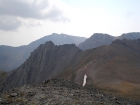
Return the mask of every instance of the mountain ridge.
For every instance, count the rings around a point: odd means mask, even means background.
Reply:
[[[33,52],[40,44],[44,44],[46,41],[50,41],[51,39],[54,43],[54,44],[58,45],[69,44],[73,43],[77,44],[85,40],[85,38],[83,37],[72,36],[64,34],[57,34],[53,33],[52,35],[49,35],[39,39],[35,41],[34,41],[28,45],[17,47],[3,46],[5,45],[0,46],[0,70],[4,70],[7,71],[12,70],[18,67],[23,63],[24,63],[29,56],[31,52]]]
[[[75,43],[80,49],[84,50],[92,48],[95,48],[104,45],[108,45],[112,43],[115,39],[125,39],[123,38],[130,39],[135,39],[140,38],[140,33],[136,32],[132,33],[122,34],[122,35],[118,37],[114,37],[110,35],[106,34],[96,33],[88,39],[86,41],[85,38],[84,37],[80,37],[72,36],[64,34],[58,34],[54,33],[51,35],[46,36],[35,41],[34,41],[28,45],[17,47],[3,46],[5,45],[0,46],[0,70],[2,70],[9,71],[14,69],[18,67],[23,63],[24,63],[29,56],[31,52],[41,44],[45,43],[47,41],[51,41],[49,40],[53,39],[54,44],[59,45]],[[77,44],[81,42],[84,42],[80,44]],[[85,42],[82,41],[84,41],[85,39]]]
[[[6,79],[7,83],[5,83],[5,86],[11,84],[12,88],[14,86],[19,86],[27,84],[35,83],[40,83],[46,79],[52,78],[53,77],[57,77],[57,75],[62,73],[64,72],[66,68],[70,68],[71,67],[71,63],[74,62],[75,58],[83,51],[79,49],[79,48],[74,45],[76,44],[67,44],[58,46],[53,44],[54,43],[50,41],[43,44],[42,44],[36,49],[31,54],[29,58],[19,67],[13,71],[11,71],[11,73],[9,77]]]
[[[78,47],[73,44],[68,45],[70,44],[56,46],[51,42],[46,42],[46,43],[39,46],[31,55],[27,61],[18,68],[11,72],[4,85],[3,84],[3,89],[13,88],[13,87],[26,85],[27,84],[37,84],[47,79],[54,78],[60,78],[72,81],[82,86],[83,80],[85,73],[87,76],[87,81],[86,86],[92,86],[96,85],[101,88],[105,88],[114,89],[119,92],[127,95],[128,91],[133,91],[133,93],[129,92],[133,96],[134,94],[140,96],[140,93],[135,91],[140,89],[140,76],[139,78],[140,73],[139,68],[140,70],[140,64],[139,66],[140,58],[140,39],[134,40],[125,40],[127,39],[119,40],[117,39],[111,44],[84,51],[80,50]]]
[[[140,38],[140,33],[138,32],[133,32],[129,33],[123,34],[120,36],[115,37],[108,34],[97,33],[93,34],[90,38],[87,39],[83,42],[78,45],[79,48],[83,50],[86,50],[91,48],[95,48],[103,45],[107,45],[111,44],[114,40],[118,39],[122,39],[120,40],[125,39],[136,39]]]

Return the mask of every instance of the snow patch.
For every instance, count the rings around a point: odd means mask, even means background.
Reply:
[[[84,87],[86,83],[87,75],[85,73],[83,83],[82,87],[83,86]]]

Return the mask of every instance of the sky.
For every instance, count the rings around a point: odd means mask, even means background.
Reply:
[[[57,33],[60,34],[62,33],[75,36],[80,36],[89,38],[89,37],[95,33],[106,33],[113,36],[119,36],[124,33],[135,32],[140,32],[140,0],[0,0],[0,45],[19,46],[28,44],[35,40],[36,40],[44,36],[49,35],[53,33]]]

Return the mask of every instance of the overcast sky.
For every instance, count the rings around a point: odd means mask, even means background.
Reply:
[[[83,36],[88,38],[89,37],[94,33],[106,33],[114,36],[118,36],[122,34],[122,33],[135,32],[140,32],[140,0],[0,0],[0,45],[6,45],[15,46],[26,45],[33,41],[38,39],[44,36],[49,35],[53,33],[63,33],[76,36]]]

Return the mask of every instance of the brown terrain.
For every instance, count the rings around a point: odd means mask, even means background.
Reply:
[[[82,84],[81,83],[83,82],[79,82],[83,76],[84,75],[79,72],[84,72],[89,80],[88,84],[91,85],[95,85],[105,90],[114,91],[116,94],[116,92],[134,97],[137,96],[137,98],[140,97],[140,39],[136,40],[118,40],[114,41],[111,45],[107,46],[103,46],[95,49],[86,50],[83,54],[82,56],[84,56],[82,60],[78,66],[77,66],[77,70],[76,74],[77,74],[75,82]],[[86,58],[85,55],[88,55]],[[79,68],[81,69],[78,70],[78,67]]]

